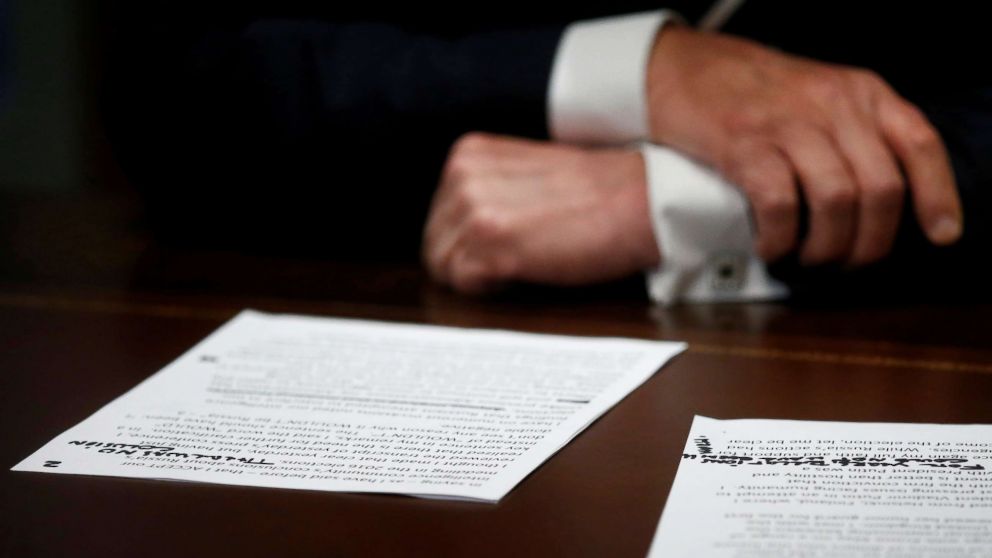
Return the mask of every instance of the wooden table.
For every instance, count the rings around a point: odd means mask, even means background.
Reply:
[[[322,315],[584,335],[604,335],[689,341],[691,348],[619,404],[526,479],[498,505],[423,500],[397,496],[343,494],[30,473],[0,472],[0,554],[4,556],[278,556],[481,555],[644,556],[664,505],[693,416],[962,423],[992,423],[992,307],[986,304],[861,306],[713,305],[664,310],[648,306],[638,281],[581,290],[516,289],[489,299],[466,299],[430,284],[415,265],[333,263],[228,252],[160,249],[129,227],[133,209],[128,204],[10,200],[0,209],[3,249],[0,259],[0,461],[5,470],[158,369],[243,308]]]

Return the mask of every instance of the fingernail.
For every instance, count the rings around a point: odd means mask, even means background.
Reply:
[[[960,220],[949,216],[944,216],[937,220],[935,224],[930,228],[929,235],[932,242],[938,245],[945,245],[950,244],[958,240],[962,233],[962,225]]]

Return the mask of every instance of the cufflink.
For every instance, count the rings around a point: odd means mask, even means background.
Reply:
[[[746,277],[748,258],[746,254],[739,252],[722,252],[711,256],[706,266],[709,277],[708,283],[713,291],[723,293],[736,293],[743,289]]]

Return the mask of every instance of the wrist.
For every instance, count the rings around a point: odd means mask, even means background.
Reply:
[[[665,143],[665,131],[671,128],[666,122],[669,118],[666,109],[674,105],[680,81],[678,59],[680,53],[685,47],[686,40],[698,32],[687,26],[674,22],[659,31],[655,38],[649,55],[645,81],[646,111],[650,139],[657,143]]]
[[[638,150],[618,150],[611,150],[603,155],[615,159],[602,167],[616,169],[612,180],[617,186],[613,191],[607,206],[612,209],[613,216],[609,221],[615,228],[613,234],[616,246],[622,247],[630,260],[629,271],[633,272],[657,267],[662,259],[654,233],[647,189],[647,177],[644,158]]]

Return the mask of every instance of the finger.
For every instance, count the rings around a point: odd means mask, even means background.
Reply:
[[[896,238],[902,210],[905,188],[901,173],[891,151],[875,127],[871,116],[851,108],[835,113],[835,132],[837,144],[848,163],[855,180],[858,191],[857,217],[853,247],[847,261],[850,265],[859,266],[879,260],[889,253]]]
[[[479,294],[493,291],[514,276],[515,262],[520,252],[520,247],[513,240],[510,221],[500,217],[499,213],[490,211],[477,211],[471,213],[457,225],[456,241],[451,248],[450,255],[446,265],[448,281],[456,290],[471,294]]]
[[[495,277],[491,265],[488,261],[469,250],[463,248],[455,250],[451,258],[450,275],[450,284],[456,290],[463,293],[476,295],[494,291],[502,284]]]
[[[467,206],[467,209],[458,213],[456,219],[448,223],[446,229],[441,231],[430,266],[437,271],[435,276],[440,281],[451,285],[457,290],[470,293],[478,293],[490,291],[514,276],[519,248],[515,248],[512,231],[515,225],[504,213],[498,210]]]
[[[449,268],[452,251],[458,239],[462,235],[469,207],[468,201],[461,185],[466,179],[458,173],[446,172],[431,204],[422,239],[422,252],[425,265],[433,278],[442,283],[449,283]]]
[[[801,261],[808,266],[847,259],[853,243],[857,216],[857,189],[850,171],[837,146],[828,134],[820,128],[805,126],[793,126],[783,131],[781,147],[788,157],[799,178],[800,187],[809,209],[809,231],[800,251]]]
[[[450,230],[450,223],[454,221],[454,217],[455,210],[453,202],[445,199],[438,200],[436,198],[429,211],[422,235],[422,250],[425,262],[429,264],[435,259],[433,255],[438,249],[446,235],[446,231]]]
[[[751,207],[756,229],[756,251],[763,260],[771,262],[791,252],[798,242],[799,205],[794,172],[785,156],[771,144],[748,143],[740,146],[734,156],[734,163],[727,173],[727,178],[744,192]]]
[[[898,157],[907,175],[916,215],[923,230],[932,243],[939,245],[952,244],[960,238],[963,228],[963,218],[961,204],[947,152],[939,135],[923,114],[914,106],[894,96],[887,96],[879,102],[877,114],[879,126],[892,149]]]
[[[425,242],[425,264],[432,278],[437,282],[447,284],[451,282],[451,272],[450,272],[452,256],[460,238],[463,234],[463,225],[455,224],[454,226],[446,228],[440,233],[436,234],[431,240]]]

